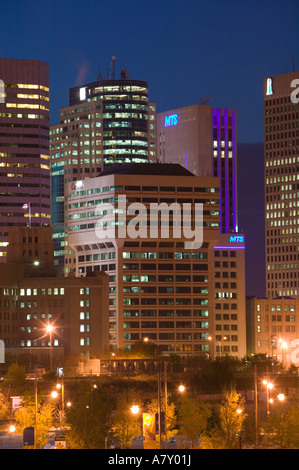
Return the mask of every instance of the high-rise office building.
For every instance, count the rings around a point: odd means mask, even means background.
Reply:
[[[75,262],[72,255],[66,261],[67,273],[83,277],[93,272],[104,271],[109,275],[109,324],[110,344],[112,348],[130,349],[134,342],[147,337],[155,342],[163,353],[212,355],[229,354],[235,357],[242,357],[246,354],[245,309],[245,240],[243,235],[221,234],[219,227],[219,179],[211,176],[197,177],[178,164],[132,164],[112,167],[97,177],[78,182],[77,187],[69,182],[67,197],[67,226],[69,246],[75,253]],[[198,208],[197,204],[203,204],[203,245],[199,248],[186,247],[185,242],[190,239],[185,232],[185,226],[196,230]],[[178,210],[177,204],[184,209],[184,203],[188,206],[189,222],[181,215],[179,226],[175,225],[174,210]],[[131,233],[136,213],[141,209],[147,214],[147,220]],[[151,220],[152,205],[158,205],[161,215],[160,220]],[[109,235],[101,231],[101,226],[109,229]],[[179,228],[179,233],[175,234],[174,227]]]
[[[135,162],[156,162],[156,104],[148,102],[148,82],[124,78],[120,79],[99,80],[95,82],[69,89],[69,106],[60,110],[60,124],[51,127],[51,156],[53,233],[55,248],[55,263],[58,269],[64,270],[64,255],[69,255],[68,241],[65,237],[64,225],[65,221],[64,200],[66,185],[70,182],[98,175],[106,168],[115,164]]]
[[[49,144],[49,77],[48,64],[37,60],[10,59],[0,58],[0,65],[0,205],[0,262],[6,261],[9,227],[33,227],[50,225],[50,167]]]
[[[265,224],[266,246],[266,281],[267,297],[286,296],[299,296],[299,178],[298,174],[299,168],[299,105],[296,93],[296,84],[294,80],[299,79],[299,72],[293,72],[264,78],[264,134],[265,138],[264,147],[265,181]]]
[[[221,232],[225,233],[238,231],[237,208],[237,157],[236,134],[236,110],[215,108],[204,100],[201,104],[194,105],[168,111],[157,114],[157,152],[158,160],[163,163],[177,163],[185,167],[195,175],[217,176],[219,180],[220,198],[221,203],[220,220]]]

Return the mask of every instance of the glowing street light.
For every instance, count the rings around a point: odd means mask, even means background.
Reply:
[[[185,391],[185,387],[182,383],[178,388],[179,392],[183,393]]]
[[[219,358],[221,361],[222,354],[222,339],[223,339],[223,341],[226,341],[228,339],[227,336],[222,336],[224,337],[221,339],[220,340],[216,338],[215,337],[215,341],[218,343],[219,351]],[[214,339],[210,336],[209,335],[207,339],[210,341],[211,341]]]
[[[131,410],[131,412],[135,415],[137,415],[139,413],[140,409],[138,405],[134,405],[130,408]]]
[[[55,329],[53,325],[49,324],[46,326],[46,330],[49,335],[50,349],[50,370],[52,370],[52,334],[54,329]]]
[[[281,361],[283,365],[286,361],[285,362],[286,356],[286,349],[288,348],[288,344],[287,341],[286,341],[281,338],[277,341],[280,343],[281,351]]]
[[[285,395],[282,393],[281,393],[277,395],[277,397],[281,402],[285,400]]]
[[[266,387],[267,397],[266,396],[267,404],[267,414],[269,417],[270,413],[270,402],[271,404],[273,403],[273,399],[271,399],[270,395],[270,391],[273,387],[273,383],[269,382],[265,379],[264,378],[263,383]]]

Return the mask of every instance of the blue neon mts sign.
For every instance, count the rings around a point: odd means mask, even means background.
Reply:
[[[176,114],[171,114],[173,115],[165,116],[165,127],[173,126],[177,125],[178,121],[178,115]]]

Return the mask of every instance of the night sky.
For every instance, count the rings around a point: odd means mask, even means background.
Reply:
[[[105,0],[54,0],[48,1],[16,0],[12,2],[1,2],[1,25],[0,29],[1,57],[31,59],[38,59],[49,63],[50,75],[50,124],[58,124],[60,107],[68,106],[68,91],[70,87],[97,80],[99,71],[105,79],[111,72],[110,64],[112,56],[116,56],[115,78],[119,78],[120,68],[126,66],[130,78],[149,81],[149,99],[157,104],[157,112],[198,103],[201,97],[211,98],[213,107],[235,108],[237,112],[237,136],[239,144],[239,225],[247,235],[248,256],[247,271],[248,294],[264,295],[263,158],[263,81],[264,77],[292,71],[293,61],[299,71],[299,31],[298,27],[299,11],[299,0],[253,0],[247,1],[203,0]],[[257,166],[258,174],[254,171],[253,162]],[[252,270],[256,270],[260,275],[254,275]]]

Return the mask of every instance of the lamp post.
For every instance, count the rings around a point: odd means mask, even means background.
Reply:
[[[37,380],[36,367],[34,370],[34,386],[35,404],[35,419],[34,436],[34,449],[37,449]]]
[[[161,417],[162,412],[161,411],[161,363],[160,358],[158,362],[157,385],[157,409],[158,419],[159,449],[162,449],[162,443],[161,422],[162,422]],[[167,371],[167,365],[164,361],[164,372],[165,402],[164,421],[165,435],[166,439],[165,448],[167,447],[167,435],[166,424],[167,416],[166,418],[167,408],[167,375],[166,377]],[[144,337],[143,340],[146,343],[150,342],[154,344],[155,350],[155,360],[157,357],[157,344],[153,341],[148,338],[149,337]]]
[[[239,443],[238,448],[241,449],[242,449],[242,439],[241,432],[237,435],[238,439],[238,445]],[[236,409],[236,413],[239,415],[241,415],[243,411],[241,408],[237,408],[239,409]]]
[[[37,387],[37,378],[36,367],[34,370],[34,401],[35,405],[34,416],[34,449],[37,449],[37,428],[38,428],[37,424],[38,418],[37,420],[38,412],[38,406]],[[57,397],[57,393],[56,391],[52,391],[51,393],[51,397],[55,399]]]
[[[52,333],[54,329],[53,325],[49,324],[48,326],[47,324],[46,330],[49,335],[50,349],[50,370],[52,370],[52,364],[53,360],[52,355]]]
[[[283,366],[286,362],[286,350],[288,346],[287,342],[281,338],[280,337],[279,341],[281,348],[281,360]]]
[[[215,338],[215,340],[218,344],[219,350],[219,358],[221,361],[222,355],[222,339],[219,339]],[[212,341],[213,339],[210,335],[208,338],[209,341]],[[223,339],[224,341],[227,340],[227,336],[224,336]]]
[[[273,387],[273,384],[265,379],[263,382],[263,383],[266,387],[266,392],[267,410],[267,414],[268,418],[270,414],[270,403],[274,402],[273,401],[270,396],[270,392]]]

